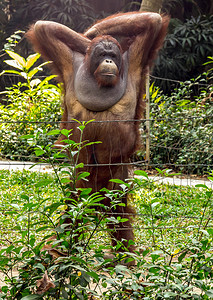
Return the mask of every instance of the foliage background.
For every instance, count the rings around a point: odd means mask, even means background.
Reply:
[[[66,231],[62,211],[70,193],[70,174],[74,174],[73,169],[66,162],[58,167],[58,175],[21,172],[13,174],[4,171],[0,173],[1,190],[0,197],[0,238],[1,242],[0,257],[0,269],[5,275],[5,283],[0,292],[2,299],[71,299],[91,299],[98,296],[97,290],[104,288],[102,299],[196,299],[213,299],[212,280],[213,276],[212,267],[212,242],[213,238],[212,221],[212,190],[202,184],[195,188],[171,187],[157,184],[149,180],[148,175],[143,171],[138,171],[133,182],[120,182],[124,193],[128,189],[137,206],[137,225],[138,233],[136,240],[140,249],[134,256],[138,266],[131,271],[121,264],[123,253],[116,255],[118,265],[112,266],[109,260],[105,259],[103,253],[111,248],[105,239],[106,222],[124,222],[119,218],[102,214],[100,223],[100,212],[93,207],[102,200],[103,194],[90,195],[90,190],[79,190],[79,201],[71,200],[69,216],[80,225],[76,230]],[[212,73],[209,71],[195,78],[194,74],[201,74],[203,70],[202,62],[206,61],[211,41],[211,30],[207,29],[212,22],[212,17],[204,18],[197,15],[211,12],[210,1],[167,1],[165,8],[181,21],[173,20],[168,38],[157,66],[160,77],[163,71],[180,76],[180,79],[193,78],[185,82],[177,83],[176,88],[166,85],[164,91],[152,85],[150,89],[151,95],[151,110],[152,160],[153,166],[179,168],[183,171],[200,173],[209,171],[213,165],[212,116]],[[50,149],[54,138],[50,135],[46,135],[46,130],[57,128],[60,117],[60,88],[51,82],[52,78],[43,79],[42,66],[35,66],[32,56],[6,52],[13,59],[7,64],[12,68],[4,74],[4,79],[10,87],[2,94],[0,112],[2,117],[0,125],[0,146],[1,156],[13,159],[34,159],[33,146],[37,145],[37,155],[44,154],[45,149]],[[97,16],[112,12],[109,2],[91,1],[17,1],[1,1],[0,35],[3,42],[16,28],[23,29],[42,12],[42,17],[74,25],[76,30],[81,30]],[[52,234],[58,235],[54,245],[70,255],[53,260],[49,252],[41,250]],[[46,271],[48,275],[48,283],[54,282],[56,286],[43,292],[42,296],[37,294],[38,280],[42,279]],[[118,200],[121,192],[104,191],[113,199]],[[103,12],[98,12],[92,7],[92,3],[103,7],[108,8]],[[116,1],[126,10],[130,9],[127,1]],[[59,154],[48,152],[46,158],[56,159]],[[159,170],[161,175],[169,176],[169,169],[163,171]],[[22,49],[29,50],[19,44],[16,50]],[[75,233],[81,236],[76,244]],[[13,276],[14,267],[18,272],[18,276]],[[20,40],[16,34],[11,40]],[[27,135],[29,139],[21,139],[22,135]],[[165,57],[170,58],[167,66]],[[173,52],[178,58],[174,59]],[[195,26],[197,31],[192,32]],[[88,174],[79,174],[84,177]],[[66,2],[67,6],[61,6]]]
[[[169,0],[163,2],[162,12],[170,15],[172,20],[167,41],[161,55],[154,73],[157,76],[180,80],[190,79],[203,71],[202,63],[206,61],[207,56],[212,55],[211,50],[208,48],[212,46],[212,20],[213,6],[212,1],[204,0]],[[0,49],[3,49],[7,38],[18,30],[26,31],[30,24],[39,19],[51,20],[59,22],[68,26],[77,31],[82,32],[98,19],[110,14],[120,11],[126,11],[139,10],[142,1],[118,0],[114,1],[84,0],[64,0],[53,1],[47,0],[43,1],[39,0],[30,0],[24,1],[16,0],[10,1],[6,0],[2,0],[0,4]],[[15,51],[27,57],[32,50],[23,38]],[[10,81],[15,82],[15,78],[5,76],[0,79],[0,85],[3,89],[10,84]],[[165,85],[161,87],[167,92],[172,88]],[[0,63],[0,73],[4,68],[2,61]],[[4,56],[4,51],[0,55]],[[183,62],[187,60],[187,65]],[[199,34],[195,34],[198,30]]]
[[[202,174],[212,169],[213,165],[213,98],[212,96],[213,88],[211,84],[211,71],[200,76],[196,79],[189,80],[180,84],[180,86],[174,90],[170,96],[163,94],[160,90],[152,85],[150,89],[151,93],[151,108],[150,119],[152,120],[151,124],[151,164],[161,166],[165,166],[180,170],[186,173],[191,173]]]

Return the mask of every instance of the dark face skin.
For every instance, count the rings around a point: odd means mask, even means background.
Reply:
[[[114,86],[117,82],[118,81],[121,69],[122,62],[122,58],[121,53],[119,48],[113,41],[103,40],[102,39],[94,48],[91,52],[90,63],[90,71],[95,77],[97,81],[100,86]]]

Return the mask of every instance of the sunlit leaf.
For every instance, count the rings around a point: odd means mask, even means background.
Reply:
[[[44,154],[46,152],[44,150],[40,149],[36,150],[35,151],[36,156],[39,156]]]
[[[47,135],[57,135],[61,133],[62,132],[58,129],[54,130],[52,130],[47,133]]]
[[[34,64],[38,59],[40,56],[40,54],[36,53],[31,55],[27,58],[26,63],[26,65],[25,66],[28,71]]]
[[[29,295],[28,296],[24,296],[24,297],[20,299],[22,300],[31,300],[40,299],[42,298],[38,295]]]
[[[108,181],[120,184],[125,184],[125,182],[119,179],[111,179]]]
[[[4,62],[9,65],[13,67],[18,69],[23,70],[23,68],[17,61],[13,60],[5,60]]]
[[[41,187],[46,186],[54,181],[52,180],[54,179],[44,179],[46,180],[42,180],[36,183],[35,186],[37,187]]]
[[[18,54],[14,52],[7,50],[6,49],[6,53],[17,62],[22,66],[22,68],[26,66],[26,62],[25,59]]]
[[[146,172],[142,170],[135,170],[134,173],[135,175],[145,177],[148,179],[148,176]]]

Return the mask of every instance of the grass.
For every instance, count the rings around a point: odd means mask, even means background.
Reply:
[[[137,239],[139,244],[146,245],[165,245],[172,252],[177,251],[180,247],[187,246],[190,237],[196,235],[200,229],[201,221],[202,218],[202,227],[208,221],[207,227],[212,227],[213,225],[212,220],[208,219],[213,217],[213,201],[208,198],[205,188],[176,186],[175,185],[155,184],[151,183],[148,188],[142,188],[137,194],[134,203],[137,208],[138,214],[138,218],[137,222],[139,230],[137,230]]]
[[[140,181],[141,187],[130,194],[130,200],[137,210],[137,214],[134,224],[137,248],[139,250],[136,257],[137,265],[132,271],[121,265],[113,267],[107,267],[100,252],[108,247],[109,238],[101,231],[93,236],[86,252],[82,250],[86,241],[82,238],[82,247],[73,248],[71,256],[60,260],[53,260],[48,256],[41,255],[37,246],[44,236],[47,241],[47,236],[58,224],[64,205],[63,200],[64,196],[54,175],[27,171],[18,172],[0,171],[0,236],[1,244],[4,249],[0,250],[0,268],[9,282],[8,287],[2,287],[7,299],[14,299],[13,291],[22,291],[22,295],[30,295],[30,299],[42,299],[30,293],[36,293],[36,285],[37,279],[41,278],[45,269],[55,278],[55,283],[59,282],[62,286],[57,286],[56,290],[64,295],[68,291],[71,296],[64,299],[89,299],[86,288],[92,279],[98,289],[101,285],[105,289],[104,293],[99,289],[100,298],[92,286],[88,291],[96,295],[94,299],[176,299],[213,299],[213,225],[212,221],[213,209],[212,190],[204,186],[200,187],[187,187],[154,183],[147,178]],[[61,245],[67,247],[67,237],[62,224],[58,229]],[[19,268],[21,261],[25,261],[25,265],[19,269],[19,279],[13,276],[8,280],[15,265]],[[50,289],[44,299],[61,299],[63,298],[55,298],[55,291]],[[94,224],[92,217],[88,216],[85,220],[93,230]],[[96,255],[102,259],[97,267]],[[74,280],[70,286],[66,285],[68,276],[70,281]],[[26,289],[25,282],[32,287]],[[81,211],[80,204],[76,211]],[[10,289],[11,281],[14,290]],[[77,296],[80,292],[85,296]],[[11,298],[7,297],[10,290]],[[30,272],[25,272],[27,266]],[[94,256],[90,253],[94,251]]]
[[[180,245],[187,245],[188,239],[191,234],[193,235],[198,232],[201,219],[204,213],[203,223],[209,221],[207,226],[213,227],[212,221],[209,220],[212,216],[213,212],[213,202],[208,200],[205,189],[193,187],[188,187],[160,184],[156,184],[152,182],[148,182],[146,186],[141,188],[137,193],[130,197],[134,198],[132,201],[137,210],[137,218],[134,225],[137,243],[139,247],[144,247],[155,246],[160,243],[166,244],[172,251],[177,251]],[[63,196],[54,176],[50,174],[27,171],[20,171],[14,172],[4,171],[0,171],[0,233],[3,238],[5,231],[10,235],[15,234],[17,226],[25,227],[27,221],[29,210],[31,211],[33,220],[37,219],[36,226],[42,226],[48,221],[42,213],[51,203],[60,202]],[[54,218],[56,221],[59,215],[55,214]]]
[[[23,171],[10,172],[5,170],[0,172],[0,238],[4,240],[6,235],[9,242],[12,242],[12,238],[17,237],[17,232],[21,231],[25,233],[30,211],[30,216],[35,230],[47,223],[48,221],[47,217],[43,213],[45,208],[55,202],[60,202],[62,195],[61,191],[56,184],[53,176],[45,173],[42,174],[37,172]],[[60,215],[55,214],[55,220]],[[48,183],[43,185],[43,182]]]

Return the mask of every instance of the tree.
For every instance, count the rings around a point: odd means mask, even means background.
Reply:
[[[143,0],[140,8],[140,11],[149,11],[153,12],[160,13],[162,8],[163,0]]]

